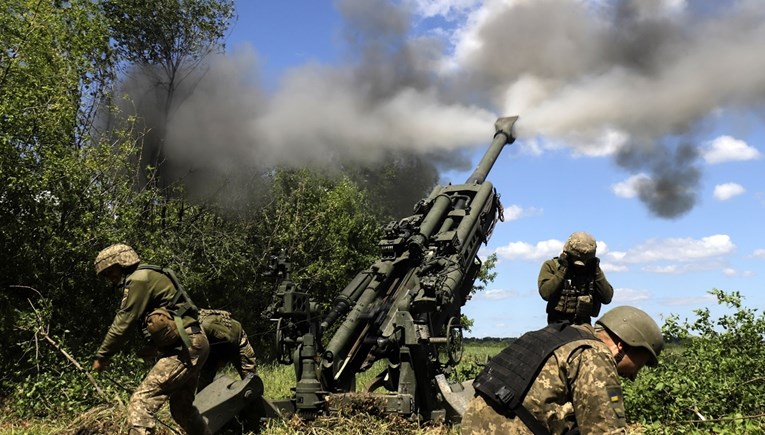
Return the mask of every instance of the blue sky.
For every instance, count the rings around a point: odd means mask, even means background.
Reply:
[[[252,151],[242,138],[232,160],[246,156],[272,163],[319,164],[331,154],[356,155],[362,161],[377,158],[380,149],[434,152],[466,149],[473,162],[461,168],[444,168],[443,182],[462,183],[490,142],[496,117],[519,114],[518,141],[504,150],[488,178],[502,195],[506,219],[480,254],[498,253],[497,279],[465,306],[464,313],[476,320],[471,336],[514,336],[545,325],[544,303],[537,293],[536,280],[542,261],[557,255],[571,231],[588,231],[596,237],[601,264],[616,293],[612,306],[628,304],[642,308],[659,321],[671,313],[690,318],[693,309],[708,306],[719,312],[708,291],[713,288],[742,292],[747,306],[762,309],[765,304],[761,283],[765,275],[765,242],[761,223],[765,209],[763,103],[765,99],[765,13],[756,1],[696,2],[669,0],[622,2],[620,10],[610,1],[438,0],[236,1],[239,18],[227,41],[227,56],[235,66],[232,82],[240,85],[227,102],[264,146]]]

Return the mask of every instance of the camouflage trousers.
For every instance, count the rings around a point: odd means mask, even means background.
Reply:
[[[192,333],[189,327],[187,331],[191,344],[190,350],[185,349],[179,354],[160,358],[141,383],[131,397],[128,407],[128,418],[130,426],[130,435],[153,434],[156,423],[155,416],[164,403],[169,399],[171,415],[187,434],[194,435],[198,434],[206,435],[211,433],[198,411],[193,405],[196,387],[201,367],[207,359],[209,351],[209,343],[204,333]]]
[[[239,339],[238,347],[235,348],[230,342],[213,343],[210,348],[210,357],[205,365],[202,367],[197,390],[200,391],[213,382],[219,369],[223,367],[228,363],[232,364],[242,379],[249,373],[256,373],[257,362],[255,353],[244,330],[242,330]]]
[[[481,397],[477,396],[470,401],[467,406],[460,426],[461,434],[466,435],[482,435],[505,434],[517,435],[524,434],[533,434],[519,418],[510,419],[498,413]]]
[[[239,348],[240,362],[239,368],[240,375],[244,376],[245,374],[250,372],[255,373],[257,364],[255,354],[253,349],[244,330],[242,330],[240,338]]]

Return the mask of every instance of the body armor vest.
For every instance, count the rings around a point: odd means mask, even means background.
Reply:
[[[533,425],[542,426],[522,405],[524,399],[544,364],[552,353],[562,345],[578,340],[587,339],[598,339],[586,330],[569,326],[566,321],[549,325],[543,329],[526,333],[490,360],[484,369],[475,379],[473,385],[477,395],[481,395],[498,413],[514,419],[517,414],[533,431]]]
[[[568,320],[574,323],[590,323],[590,318],[598,316],[601,306],[601,302],[595,298],[595,282],[594,275],[588,274],[584,276],[573,275],[565,277],[561,292],[550,313],[555,320]]]

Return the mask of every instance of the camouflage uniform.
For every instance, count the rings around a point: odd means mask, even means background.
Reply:
[[[522,403],[552,434],[564,434],[577,427],[581,434],[627,434],[622,393],[614,359],[606,344],[596,338],[572,341],[560,347],[548,358]],[[532,433],[518,417],[510,419],[494,410],[480,395],[469,402],[461,423],[461,434],[528,434]],[[595,333],[591,325],[578,325],[577,328],[583,328]]]
[[[568,239],[564,245],[561,255],[543,263],[538,276],[538,285],[540,296],[547,302],[548,323],[565,320],[575,323],[591,323],[591,318],[599,314],[602,304],[607,304],[611,302],[613,295],[613,288],[607,280],[599,264],[599,259],[595,256],[597,244],[594,238],[586,232],[575,232]]]
[[[249,373],[256,373],[256,359],[254,351],[240,322],[232,318],[228,311],[201,309],[199,316],[199,321],[210,342],[210,354],[207,361],[202,368],[197,389],[200,391],[214,380],[217,371],[227,363],[232,364],[242,379]]]
[[[165,401],[169,399],[172,416],[188,434],[206,434],[210,432],[198,411],[193,405],[194,394],[201,367],[207,359],[209,351],[209,343],[194,316],[183,316],[183,325],[191,344],[189,350],[180,345],[173,349],[162,349],[162,355],[133,394],[128,407],[128,417],[131,428],[130,434],[152,434],[156,423],[154,416]],[[121,284],[123,295],[120,307],[96,355],[98,359],[107,360],[119,350],[127,339],[127,331],[136,324],[144,328],[146,315],[155,309],[169,305],[178,291],[167,276],[157,271],[140,268],[125,276]]]

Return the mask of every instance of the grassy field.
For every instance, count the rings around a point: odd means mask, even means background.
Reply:
[[[268,425],[262,433],[267,435],[304,434],[369,434],[373,433],[398,434],[459,434],[459,428],[441,425],[422,425],[391,417],[386,419],[367,415],[355,415],[351,416],[332,416],[318,420],[308,425],[296,420],[286,422],[276,421]],[[487,358],[501,351],[507,344],[499,342],[488,342],[486,343],[470,343],[466,344],[462,362],[458,365],[455,376],[460,381],[470,378],[480,369],[479,365],[485,362]],[[295,385],[293,366],[264,366],[261,372],[265,385],[265,398],[281,398],[290,396],[290,388]],[[385,361],[380,361],[366,372],[358,374],[356,382],[359,390],[369,383],[385,366]]]
[[[394,417],[383,417],[372,415],[354,414],[356,415],[335,415],[321,418],[308,424],[297,419],[269,422],[261,433],[265,435],[330,434],[419,434],[434,435],[459,434],[459,428],[441,425],[424,425]],[[13,418],[13,411],[0,412],[0,435],[19,434],[41,435],[46,434],[66,434],[89,435],[127,432],[127,416],[124,408],[114,404],[94,408],[83,414],[55,420],[21,420]],[[259,374],[263,380],[265,389],[264,397],[274,399],[289,397],[295,383],[294,366],[264,364],[258,368]],[[464,356],[456,371],[456,379],[463,380],[474,375],[479,368],[478,364],[500,351],[506,344],[498,342],[466,344]],[[160,422],[157,426],[157,435],[181,433],[169,414],[168,407],[164,406],[159,416]],[[384,367],[384,362],[380,361],[368,371],[357,376],[357,384],[360,389],[374,378]],[[234,372],[226,371],[227,376],[236,377]]]

